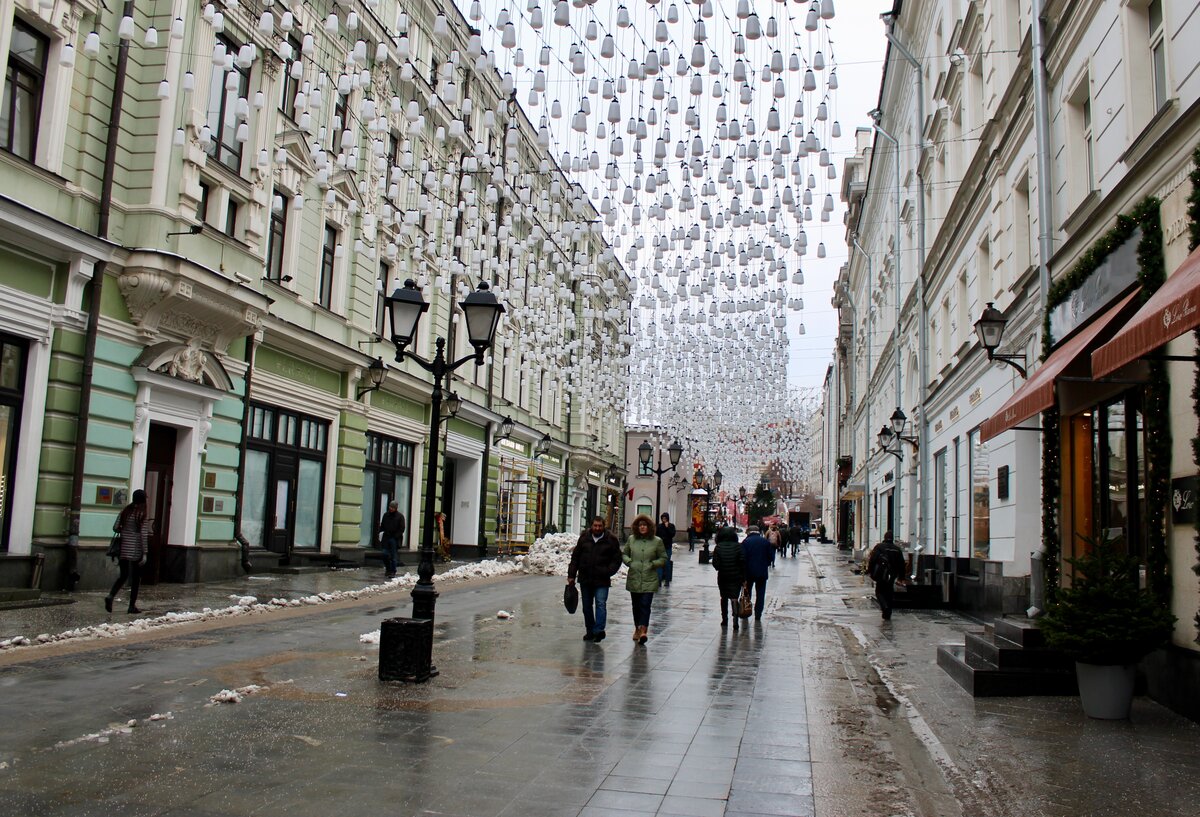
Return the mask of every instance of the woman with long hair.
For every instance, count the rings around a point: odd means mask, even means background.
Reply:
[[[645,645],[648,638],[648,626],[654,594],[659,586],[658,569],[666,565],[667,557],[666,550],[662,541],[654,532],[653,522],[647,514],[640,514],[632,521],[631,534],[622,550],[622,561],[628,568],[626,589],[630,592],[635,626],[633,640]]]
[[[136,603],[140,583],[141,567],[147,553],[147,541],[150,523],[147,514],[147,497],[145,491],[138,489],[133,492],[131,502],[122,510],[115,523],[113,529],[120,537],[119,558],[119,576],[104,601],[106,611],[112,612],[114,599],[126,581],[130,581],[130,596],[128,613],[137,615],[141,612]]]

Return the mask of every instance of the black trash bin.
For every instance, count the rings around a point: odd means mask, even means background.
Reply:
[[[426,681],[438,674],[432,663],[433,620],[427,619],[397,618],[385,619],[381,624],[379,666],[379,680],[384,681],[401,681],[419,683]]]

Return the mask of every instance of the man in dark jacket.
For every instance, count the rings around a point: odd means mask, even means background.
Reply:
[[[573,551],[568,571],[567,584],[574,584],[578,577],[584,619],[586,630],[583,640],[599,642],[605,638],[606,607],[612,576],[616,574],[622,565],[621,547],[617,538],[606,529],[606,523],[602,517],[597,516],[592,521],[589,529],[582,532]]]
[[[669,514],[662,513],[656,529],[656,534],[663,542],[667,556],[667,564],[658,570],[660,580],[665,586],[669,586],[673,577],[672,551],[673,541],[677,531],[676,526],[670,522]]]
[[[379,525],[379,537],[384,560],[386,577],[391,578],[395,576],[397,566],[403,566],[398,557],[398,545],[405,531],[406,523],[403,514],[399,512],[397,502],[393,501],[388,504],[388,509],[381,519]]]
[[[765,591],[769,570],[774,564],[776,550],[768,539],[761,534],[758,526],[749,526],[747,535],[741,544],[745,562],[746,580],[755,587],[755,620],[760,622],[765,603]]]
[[[886,531],[881,542],[873,548],[868,559],[867,574],[875,583],[875,595],[880,605],[883,620],[890,620],[892,613],[894,597],[894,587],[896,580],[902,578],[906,569],[904,553],[894,542],[893,532]]]

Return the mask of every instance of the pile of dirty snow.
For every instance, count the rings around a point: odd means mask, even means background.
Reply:
[[[527,554],[522,560],[525,572],[566,577],[568,573],[572,552],[578,540],[576,535],[565,533],[548,534],[538,539],[531,545]],[[627,569],[623,565],[614,578],[624,579]]]
[[[55,634],[43,633],[32,639],[20,635],[0,641],[0,651],[78,639],[95,639],[121,637],[184,623],[232,617],[255,615],[284,608],[320,605],[369,597],[376,594],[412,588],[417,582],[417,574],[409,572],[379,584],[369,585],[356,590],[323,592],[295,599],[273,598],[263,603],[253,596],[230,595],[232,606],[214,609],[206,607],[200,611],[170,612],[160,616],[136,619],[126,622],[109,622],[77,628]],[[524,566],[518,561],[487,560],[482,562],[464,564],[434,576],[436,583],[451,583],[499,576],[521,572]]]
[[[557,533],[546,535],[536,540],[530,547],[523,559],[525,572],[563,576],[567,575],[572,552],[577,542],[578,537],[568,533]]]

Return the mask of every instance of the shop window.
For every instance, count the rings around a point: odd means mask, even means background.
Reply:
[[[208,151],[212,157],[236,173],[240,173],[243,153],[243,143],[237,139],[239,125],[238,100],[247,98],[250,75],[249,68],[240,68],[234,58],[240,49],[227,38],[218,35],[217,42],[224,46],[227,56],[225,65],[213,67],[210,82],[207,122],[211,133],[211,140]]]
[[[2,106],[0,110],[0,147],[30,162],[35,160],[38,137],[38,130],[46,78],[46,68],[49,39],[18,18],[14,18],[6,71]]]
[[[247,449],[245,461],[243,532],[251,543],[283,554],[296,547],[319,548],[323,509],[323,492],[329,425],[327,421],[272,407],[252,404],[247,433]]]
[[[16,464],[18,436],[25,372],[26,345],[16,338],[0,335],[0,552],[8,550],[9,520],[11,511],[13,483]]]
[[[363,515],[360,525],[360,546],[374,546],[378,524],[391,501],[396,501],[400,512],[406,516],[405,541],[413,534],[414,526],[409,518],[412,495],[414,445],[399,439],[372,432],[367,433],[366,464],[364,471],[363,504]],[[401,547],[406,545],[402,540]]]
[[[979,430],[974,430],[969,437],[969,459],[971,494],[971,553],[974,558],[987,559],[990,553],[990,512],[991,508],[990,483],[990,460],[988,444],[981,442]]]

